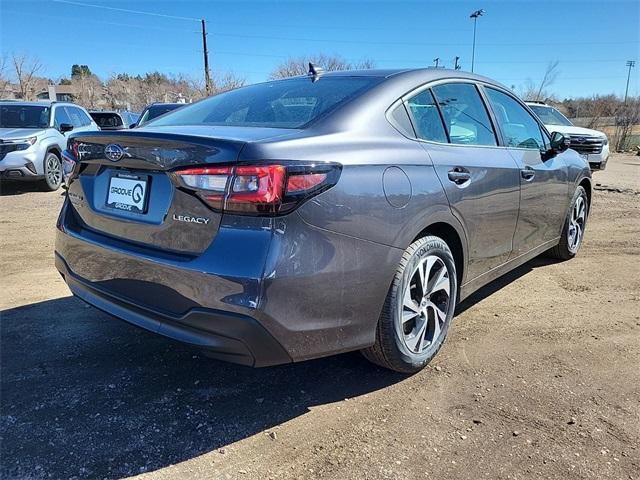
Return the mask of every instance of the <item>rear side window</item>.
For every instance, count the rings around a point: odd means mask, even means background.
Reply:
[[[545,150],[545,146],[540,127],[538,123],[528,111],[514,99],[508,95],[492,88],[486,88],[486,92],[503,136],[505,146],[511,147],[526,148],[541,150]]]
[[[171,113],[153,122],[153,126],[176,125],[215,125],[299,128],[358,95],[380,82],[380,77],[344,77],[320,77],[315,83],[308,78],[302,77],[270,82],[248,86],[220,94]]]
[[[412,115],[417,136],[421,139],[430,141],[446,143],[448,140],[435,100],[430,90],[425,90],[411,98],[407,103],[408,108]]]
[[[452,83],[433,87],[433,91],[442,112],[451,143],[455,144],[482,145],[493,146],[497,145],[496,136],[484,104],[475,85],[467,83]]]

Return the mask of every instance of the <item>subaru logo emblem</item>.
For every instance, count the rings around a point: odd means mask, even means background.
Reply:
[[[112,161],[119,161],[123,157],[125,152],[122,147],[116,144],[110,144],[105,147],[104,152],[106,158]]]
[[[577,140],[578,143],[584,143],[586,142],[586,138],[584,137],[578,137]]]

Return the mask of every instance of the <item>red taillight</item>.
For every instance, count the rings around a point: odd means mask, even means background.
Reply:
[[[336,164],[323,164],[319,165],[270,165],[226,167],[196,167],[178,170],[174,172],[180,186],[192,190],[213,209],[231,213],[248,214],[271,214],[286,213],[306,199],[334,185],[339,177],[340,166]]]
[[[327,173],[313,173],[311,174],[305,174],[293,175],[288,178],[287,185],[287,193],[300,193],[311,189],[319,185],[327,179]]]
[[[280,165],[269,165],[267,166],[245,166],[237,167],[225,206],[225,211],[244,213],[258,212],[263,213],[276,213],[283,197],[286,171],[285,167]]]

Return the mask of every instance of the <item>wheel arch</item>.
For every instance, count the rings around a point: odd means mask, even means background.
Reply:
[[[428,235],[433,235],[442,238],[451,250],[453,255],[456,266],[456,274],[458,282],[458,289],[462,285],[465,277],[467,260],[466,238],[463,233],[461,227],[456,228],[453,224],[445,221],[439,221],[431,224],[420,231],[411,242],[412,243],[421,238]]]
[[[62,151],[58,145],[54,144],[50,145],[46,149],[45,155],[51,153],[53,153],[57,155],[60,160],[62,160]]]
[[[587,177],[584,177],[578,181],[578,186],[582,186],[585,190],[587,196],[587,200],[589,209],[591,208],[592,198],[592,183],[591,179]]]

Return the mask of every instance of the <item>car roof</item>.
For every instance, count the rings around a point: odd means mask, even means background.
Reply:
[[[58,102],[50,101],[25,101],[17,100],[19,101],[11,100],[1,100],[0,103],[5,103],[13,105],[30,106],[50,106],[55,103],[59,103]]]
[[[47,101],[38,101],[6,100],[0,100],[0,104],[6,104],[26,106],[35,106],[50,107],[54,105],[64,105],[77,107],[84,108],[76,104],[72,102],[54,101],[49,100]]]
[[[551,107],[552,107],[551,105],[544,103],[546,102],[536,101],[526,101],[524,102],[528,105]]]
[[[144,108],[148,108],[154,106],[164,106],[183,105],[188,105],[187,103],[173,102],[157,102],[149,104]]]
[[[322,81],[322,78],[341,77],[374,77],[383,79],[382,83],[387,83],[391,82],[400,83],[410,83],[421,84],[441,80],[466,80],[482,82],[498,86],[504,89],[509,90],[506,86],[488,77],[460,70],[456,70],[443,68],[427,67],[425,68],[372,69],[354,70],[347,70],[323,72],[318,76],[318,81]],[[309,78],[309,74],[267,81],[266,83],[276,81],[285,81],[289,79]]]

